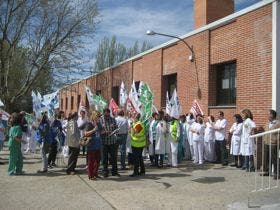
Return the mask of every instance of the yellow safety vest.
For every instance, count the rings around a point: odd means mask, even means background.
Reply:
[[[171,123],[171,134],[172,140],[177,140],[177,134],[178,122],[179,121],[175,120]]]
[[[141,130],[137,133],[133,132],[135,133],[131,134],[131,146],[134,147],[140,148],[141,147],[145,147],[146,145],[145,126],[144,128],[143,122],[142,124],[139,120],[138,122],[134,123],[132,126],[135,131],[137,126],[138,129],[140,125],[141,126]]]

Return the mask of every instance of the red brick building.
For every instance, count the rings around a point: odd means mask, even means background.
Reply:
[[[158,109],[165,106],[165,99],[166,91],[171,92],[176,86],[183,113],[189,112],[193,100],[197,98],[205,113],[216,116],[217,110],[225,111],[225,116],[232,124],[232,116],[245,108],[252,110],[257,126],[263,126],[267,120],[268,110],[272,108],[280,111],[280,10],[280,2],[276,0],[265,0],[238,12],[234,13],[234,0],[194,0],[194,30],[180,37],[193,47],[195,57],[194,62],[189,60],[190,51],[183,42],[175,39],[158,46],[107,69],[96,75],[91,76],[61,89],[60,94],[60,108],[67,113],[77,111],[80,100],[86,101],[84,85],[90,86],[92,90],[103,95],[108,100],[112,97],[118,102],[118,94],[120,85],[123,80],[129,92],[132,81],[145,81],[150,87],[154,94],[154,103]]]

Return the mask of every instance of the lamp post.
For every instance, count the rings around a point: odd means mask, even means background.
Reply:
[[[146,33],[146,35],[157,35],[173,38],[177,39],[183,42],[191,52],[191,56],[190,54],[189,59],[192,62],[194,62],[195,69],[196,73],[197,85],[198,85],[197,94],[198,99],[201,99],[202,95],[202,93],[200,87],[199,81],[198,70],[196,62],[195,55],[193,48],[193,46],[191,46],[183,39],[177,36],[161,33],[156,32],[152,30],[147,30]]]
[[[190,54],[189,59],[192,63],[194,60],[194,53],[193,46],[191,46],[183,39],[177,36],[167,34],[161,33],[156,32],[151,30],[147,30],[146,33],[146,35],[157,35],[164,36],[177,39],[183,42],[191,52],[191,56]]]

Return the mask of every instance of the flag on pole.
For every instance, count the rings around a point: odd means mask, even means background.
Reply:
[[[145,130],[148,131],[149,129],[150,118],[151,118],[153,110],[153,94],[150,89],[148,85],[145,83],[143,83],[141,87],[140,94],[141,92],[140,97],[139,99],[142,105],[141,108],[141,119],[140,117],[141,122],[143,122],[145,126]]]
[[[86,95],[90,106],[93,106],[94,104],[93,96],[94,98],[94,96],[91,90],[88,86],[85,86]]]
[[[132,103],[135,110],[139,113],[141,113],[140,108],[141,102],[139,101],[138,94],[136,90],[135,82],[133,80],[132,86],[131,84],[131,89],[129,94],[129,98],[131,102]]]
[[[198,100],[194,100],[194,101],[191,108],[190,112],[193,113],[194,117],[195,116],[199,114],[203,116],[204,114],[198,102],[196,101]]]
[[[128,113],[133,114],[137,113],[137,112],[134,107],[129,97],[128,96],[126,104],[126,108]]]
[[[179,119],[181,111],[181,108],[177,94],[176,88],[175,90],[174,88],[173,94],[170,100],[170,104],[169,102],[171,109],[170,108],[170,113],[169,115],[174,118]]]
[[[4,104],[0,98],[0,107],[3,106],[4,106]]]
[[[110,109],[112,114],[114,115],[117,114],[117,113],[119,109],[118,105],[116,103],[112,97],[109,104],[109,109]]]
[[[166,93],[166,112],[169,116],[171,112],[171,108],[170,103],[168,91]]]
[[[120,106],[124,107],[126,103],[128,96],[127,97],[127,92],[125,88],[124,82],[121,83],[120,93],[120,97],[119,102],[120,100]]]

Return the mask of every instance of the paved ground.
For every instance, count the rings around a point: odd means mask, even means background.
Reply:
[[[80,166],[78,175],[65,175],[62,160],[59,161],[60,167],[51,170],[46,174],[35,174],[41,165],[40,156],[31,154],[25,155],[24,166],[26,174],[22,176],[16,176],[8,177],[7,172],[8,152],[6,147],[0,154],[0,162],[6,162],[5,166],[0,164],[0,209],[81,209],[154,209],[245,209],[280,209],[280,189],[275,189],[265,192],[248,193],[248,173],[234,168],[211,164],[206,164],[202,166],[196,166],[189,162],[183,162],[179,168],[165,168],[161,169],[147,168],[147,174],[145,177],[133,178],[127,177],[132,171],[120,171],[122,177],[118,178],[112,177],[96,181],[92,181],[88,180],[85,170],[83,169],[85,160],[82,156],[79,159]],[[252,185],[255,180],[251,172],[249,179]],[[264,181],[268,183],[267,176]],[[261,182],[259,176],[257,182]],[[271,184],[276,184],[272,180]]]

